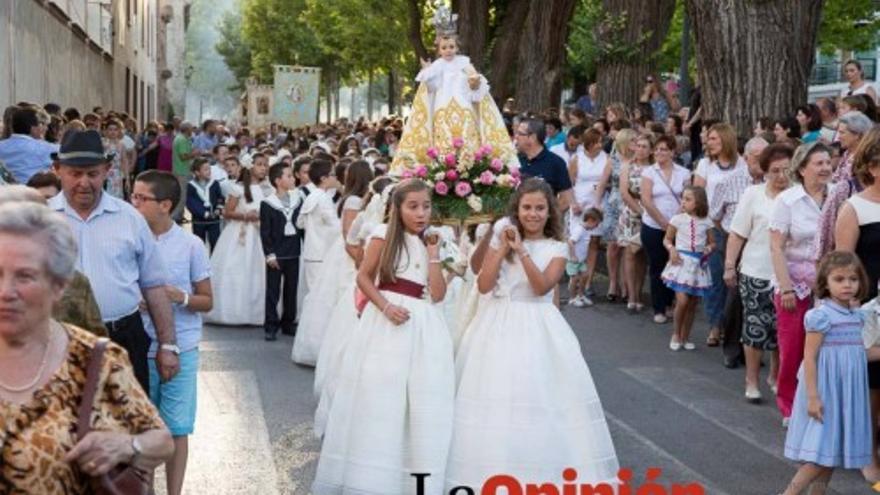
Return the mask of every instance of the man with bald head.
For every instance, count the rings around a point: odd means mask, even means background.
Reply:
[[[756,137],[749,140],[744,146],[744,157],[747,163],[748,167],[740,167],[724,178],[717,188],[710,205],[709,216],[725,233],[729,232],[736,207],[745,191],[749,186],[763,182],[763,172],[760,166],[759,157],[769,143],[762,138]],[[734,368],[744,361],[743,349],[740,340],[742,329],[742,301],[739,290],[729,290],[722,325],[724,334],[723,351],[724,356],[723,363],[727,368]],[[724,265],[725,272],[732,268],[735,272],[735,266]]]

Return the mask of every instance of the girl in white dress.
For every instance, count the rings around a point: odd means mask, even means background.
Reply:
[[[238,182],[231,187],[224,212],[225,225],[211,257],[212,283],[214,298],[213,309],[205,317],[205,322],[228,325],[263,325],[265,309],[265,258],[262,250],[259,228],[259,210],[263,197],[262,188],[252,180],[250,170],[242,169]]]
[[[563,469],[576,469],[578,483],[616,483],[618,462],[599,398],[576,336],[553,302],[553,292],[563,274],[567,256],[560,216],[551,188],[538,178],[523,182],[512,199],[508,217],[497,221],[489,250],[478,277],[478,291],[491,296],[483,300],[463,339],[456,358],[457,386],[453,440],[447,467],[446,489],[462,485],[471,487],[478,492],[487,479],[497,474],[513,475],[520,483],[563,483]]]
[[[350,342],[331,407],[312,493],[316,495],[340,494],[381,495],[441,494],[452,427],[452,411],[454,396],[454,372],[452,342],[439,303],[443,300],[446,288],[439,257],[439,235],[425,235],[427,245],[418,235],[428,226],[431,215],[430,188],[421,180],[409,180],[399,184],[394,190],[388,224],[377,227],[372,235],[358,273],[358,286],[370,301]],[[413,472],[431,475],[423,480],[424,490],[419,493]]]
[[[707,262],[716,245],[713,233],[713,223],[708,217],[708,206],[706,190],[699,186],[686,186],[682,195],[682,213],[677,214],[670,219],[663,243],[669,254],[670,259],[661,275],[664,284],[675,292],[676,301],[674,313],[674,327],[669,346],[671,350],[694,350],[695,346],[689,339],[696,311],[696,307],[702,297],[708,294],[712,285],[712,279]]]
[[[322,437],[327,418],[335,391],[337,379],[341,368],[347,347],[359,323],[357,310],[355,305],[356,273],[353,273],[332,310],[325,337],[321,345],[315,372],[314,394],[320,400],[315,414],[314,431],[317,437]],[[374,180],[370,186],[370,191],[365,198],[366,206],[362,211],[358,212],[349,229],[346,238],[346,251],[358,269],[363,258],[364,245],[372,231],[379,225],[384,224],[393,183],[390,177],[385,176]]]
[[[345,239],[356,216],[362,206],[362,198],[365,194],[373,177],[369,164],[364,161],[358,161],[351,164],[345,174],[344,196],[340,202],[337,212],[341,218],[340,229],[330,243],[322,263],[316,264],[318,272],[315,284],[311,287],[303,302],[304,308],[300,317],[296,336],[292,350],[292,360],[300,365],[315,366],[333,309],[339,299],[346,296],[344,290],[355,276],[355,261],[346,251]]]

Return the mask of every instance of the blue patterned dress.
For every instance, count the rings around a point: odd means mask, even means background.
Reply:
[[[620,215],[622,201],[619,186],[621,163],[620,155],[616,152],[611,155],[611,165],[612,169],[609,181],[609,192],[604,196],[602,208],[603,208],[603,219],[600,230],[604,241],[608,243],[617,242],[617,227]]]
[[[846,308],[829,299],[821,300],[819,306],[807,312],[805,318],[805,331],[822,333],[824,338],[817,357],[817,388],[823,408],[823,421],[819,422],[807,414],[807,391],[803,364],[798,373],[799,381],[785,443],[785,456],[793,460],[813,463],[828,467],[861,468],[871,463],[872,436],[866,357],[862,336],[864,317],[860,310]]]

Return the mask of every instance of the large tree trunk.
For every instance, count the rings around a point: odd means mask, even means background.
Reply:
[[[621,102],[629,108],[635,107],[643,90],[646,76],[655,70],[654,58],[666,37],[675,8],[675,0],[656,0],[648,2],[641,0],[603,0],[603,8],[613,19],[599,27],[600,42],[608,45],[616,52],[600,54],[597,71],[597,96],[601,108],[613,102]],[[619,31],[613,27],[614,21],[622,16],[627,20]],[[623,46],[627,47],[629,53],[622,55],[617,52]]]
[[[475,67],[482,68],[484,65],[489,25],[489,0],[454,0],[452,6],[454,12],[458,14],[458,32],[462,47],[462,53],[467,54]]]
[[[487,66],[488,72],[487,77],[489,81],[492,93],[497,100],[502,101],[514,94],[514,83],[513,70],[515,66],[519,47],[517,40],[521,39],[522,29],[529,12],[530,0],[510,0],[503,14],[496,38],[491,49]]]
[[[407,35],[410,42],[419,59],[429,60],[431,56],[424,44],[421,31],[422,17],[422,0],[409,0],[408,5],[409,23]]]
[[[740,135],[749,135],[754,121],[762,116],[781,117],[794,114],[796,107],[807,101],[809,76],[812,69],[823,0],[767,0],[759,2],[750,0],[687,0],[687,11],[693,23],[695,38],[699,82],[702,94],[702,117],[716,118],[733,124]]]
[[[577,0],[556,0],[549,2],[542,0],[532,0],[523,31],[521,36],[503,41],[510,43],[518,42],[519,46],[518,73],[516,89],[517,108],[523,110],[542,112],[546,107],[558,105],[561,89],[561,82],[566,42],[569,30],[569,22],[576,6]]]

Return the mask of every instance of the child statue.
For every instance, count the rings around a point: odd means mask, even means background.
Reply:
[[[487,79],[477,72],[467,56],[460,55],[456,26],[458,16],[450,12],[447,6],[440,5],[432,20],[437,32],[435,42],[438,58],[432,62],[422,60],[422,69],[416,77],[419,86],[413,102],[412,112],[406,123],[391,169],[428,161],[426,154],[428,147],[434,147],[443,155],[456,151],[453,147],[453,139],[460,138],[464,143],[460,151],[463,163],[471,161],[475,151],[485,144],[491,145],[499,157],[506,162],[516,163],[516,154],[501,115],[489,92],[489,87]]]

